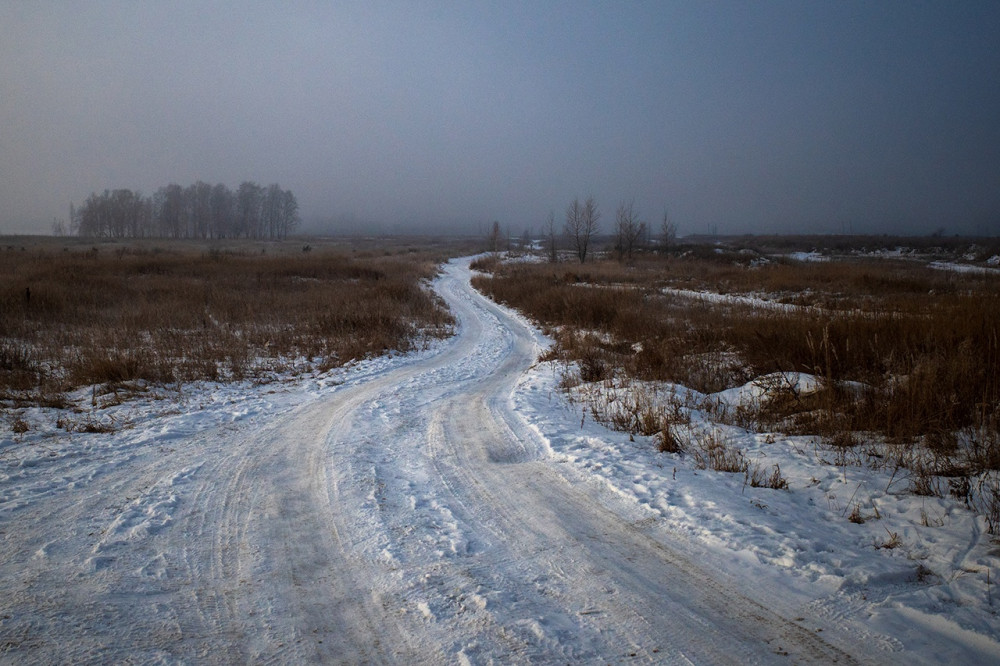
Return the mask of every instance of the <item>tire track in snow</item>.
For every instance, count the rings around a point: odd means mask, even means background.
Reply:
[[[353,423],[330,436],[336,504],[364,506],[364,511],[338,514],[340,528],[364,555],[369,579],[385,600],[400,631],[423,659],[477,662],[501,659],[508,661],[685,661],[723,663],[784,661],[790,653],[798,662],[854,662],[848,654],[712,577],[689,560],[599,505],[584,483],[570,483],[556,462],[544,459],[548,447],[508,406],[515,381],[539,352],[530,332],[519,320],[470,290],[467,267],[453,263],[437,287],[461,323],[455,343],[426,367],[414,367],[406,382],[386,385],[356,404]]]
[[[169,450],[150,442],[107,449],[108,462],[78,476],[68,459],[57,474],[79,480],[60,488],[43,482],[34,504],[12,495],[4,516],[2,555],[24,572],[11,581],[0,610],[0,662],[373,663],[405,663],[573,661],[786,662],[785,650],[798,662],[852,662],[849,656],[700,568],[688,557],[599,503],[597,487],[568,466],[547,458],[548,446],[510,407],[510,391],[538,351],[532,332],[518,319],[471,290],[467,262],[450,264],[436,286],[461,322],[459,334],[432,353],[403,359],[392,369],[356,380],[269,416],[173,439]],[[43,520],[45,530],[14,529],[14,525]]]

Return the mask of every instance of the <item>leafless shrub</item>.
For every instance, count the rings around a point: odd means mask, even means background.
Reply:
[[[488,254],[477,258],[471,262],[470,267],[475,270],[487,273],[491,273],[501,264],[499,257],[494,254]]]
[[[684,449],[683,441],[674,430],[674,426],[687,424],[691,420],[681,401],[674,392],[660,393],[636,384],[632,380],[607,377],[598,382],[592,381],[578,394],[584,401],[594,419],[615,429],[633,435],[656,436],[659,450],[666,452],[678,452]],[[572,389],[583,385],[578,373],[571,372],[564,374],[561,386],[565,389]]]
[[[787,479],[781,473],[779,464],[775,464],[769,473],[756,462],[745,470],[746,483],[752,487],[761,487],[775,489],[788,489]]]
[[[140,379],[164,382],[173,381],[172,370],[168,364],[157,364],[154,353],[142,349],[110,350],[102,350],[98,348],[90,350],[68,361],[67,368],[70,382],[77,385],[114,383],[115,384]]]
[[[966,453],[971,469],[978,471],[1000,471],[1000,412],[995,412],[988,415],[981,415],[976,424],[965,430],[965,439],[967,443]]]
[[[107,416],[103,418],[95,413],[88,413],[81,418],[75,418],[64,415],[57,422],[57,427],[66,430],[67,432],[101,434],[113,433],[121,428],[122,424],[113,416]]]
[[[40,369],[34,350],[25,343],[10,339],[0,339],[0,388],[7,388],[17,390],[25,390],[35,385]]]
[[[696,466],[700,469],[711,469],[717,471],[735,473],[745,473],[749,465],[742,450],[736,447],[713,431],[704,436],[697,444],[693,451]]]
[[[976,498],[973,502],[974,506],[984,517],[986,521],[988,532],[993,535],[1000,535],[1000,476],[995,473],[989,473],[981,476],[976,485]]]
[[[580,366],[580,377],[583,382],[596,382],[601,381],[608,376],[608,368],[604,360],[598,352],[590,347],[579,360]]]
[[[857,439],[854,433],[847,431],[838,431],[831,436],[829,442],[831,447],[838,449],[850,449],[855,447],[858,443]]]
[[[966,506],[970,506],[970,502],[972,490],[972,486],[971,481],[967,475],[963,475],[955,478],[948,479],[949,491],[951,496],[964,502]]]
[[[888,528],[885,528],[888,536],[888,538],[882,542],[876,545],[876,549],[893,549],[902,545],[902,541],[898,534],[899,533],[889,531]]]
[[[30,424],[21,414],[13,414],[8,417],[9,428],[16,434],[22,434],[28,432],[30,429]]]
[[[34,372],[37,368],[37,364],[34,359],[34,355],[28,345],[12,340],[4,339],[0,341],[0,371],[11,372],[21,371],[26,372]]]
[[[680,453],[684,451],[686,447],[675,431],[673,426],[668,422],[657,435],[657,447],[660,452],[665,453]]]
[[[909,491],[914,494],[925,496],[937,496],[941,493],[937,491],[935,479],[935,471],[933,465],[925,460],[918,457],[910,463],[910,486]]]

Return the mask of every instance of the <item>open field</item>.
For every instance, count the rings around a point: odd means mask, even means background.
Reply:
[[[290,241],[285,243],[144,241],[96,244],[78,239],[9,239],[0,246],[0,397],[9,404],[59,404],[66,392],[82,386],[100,386],[102,392],[125,390],[148,383],[171,384],[201,380],[263,379],[271,372],[330,368],[385,351],[412,349],[425,336],[439,336],[448,332],[452,318],[425,286],[447,254],[430,243],[345,241]]]
[[[641,355],[646,338],[627,347],[605,329],[550,325],[549,335],[473,290],[468,257],[433,266],[428,286],[452,316],[425,327],[405,354],[388,354],[333,367],[316,358],[259,355],[240,380],[223,367],[218,381],[117,380],[85,385],[44,403],[37,389],[9,390],[0,429],[0,572],[8,587],[0,608],[0,659],[24,663],[195,660],[208,663],[333,661],[414,663],[462,661],[697,662],[992,663],[997,660],[995,582],[1000,566],[995,534],[1000,507],[997,472],[963,454],[975,451],[970,428],[958,429],[954,442],[860,431],[814,435],[851,411],[832,402],[827,384],[861,393],[863,383],[806,372],[770,372],[751,381],[733,348],[691,347],[689,387],[676,381],[638,378],[619,360]],[[557,285],[564,299],[618,297],[607,311],[631,312],[628,299],[648,291],[650,302],[675,301],[668,318],[688,317],[685,307],[730,314],[709,324],[750,327],[758,317],[853,308],[789,302],[765,290],[719,293],[693,283],[657,283],[657,257],[640,270],[609,264],[559,264],[553,282],[569,273],[588,278]],[[382,281],[364,272],[434,261],[419,251],[301,244],[233,247],[222,261],[295,263],[297,280],[337,281],[343,291]],[[184,275],[212,260],[186,248]],[[129,264],[145,254],[129,250],[112,260]],[[553,269],[495,265],[497,273]],[[422,336],[445,328],[454,334],[433,341]]]
[[[951,270],[957,249],[936,249],[937,254],[860,251],[856,245],[840,255],[766,255],[748,246],[688,245],[668,255],[644,254],[628,265],[614,261],[541,263],[481,261],[475,265],[492,273],[474,278],[474,284],[490,296],[521,311],[544,326],[557,341],[548,357],[568,363],[564,387],[590,386],[596,414],[614,426],[639,434],[660,434],[664,450],[684,449],[686,444],[676,436],[686,406],[711,410],[717,420],[752,430],[821,436],[847,457],[861,458],[877,442],[880,464],[901,466],[916,472],[914,490],[934,495],[946,489],[967,500],[984,486],[992,530],[1000,529],[994,474],[1000,467],[1000,273],[988,267],[988,248],[977,258],[966,252],[968,270]],[[699,451],[699,456],[724,467],[742,466],[725,460],[725,450]],[[681,387],[666,399],[649,397],[651,386]]]

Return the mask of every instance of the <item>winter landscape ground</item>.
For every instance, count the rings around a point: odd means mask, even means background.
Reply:
[[[760,382],[710,393],[660,383],[648,389],[682,396],[677,432],[688,441],[721,441],[762,470],[779,469],[786,487],[750,484],[748,475],[713,470],[696,450],[661,452],[661,437],[611,430],[594,405],[615,405],[615,381],[583,382],[575,362],[548,353],[555,342],[526,319],[473,290],[469,258],[448,261],[431,285],[455,318],[453,337],[427,340],[423,348],[285,376],[279,381],[192,381],[179,390],[164,387],[98,406],[93,388],[81,387],[62,405],[17,406],[0,433],[0,661],[7,663],[661,663],[996,663],[1000,658],[996,581],[1000,551],[985,516],[948,493],[914,495],[889,467],[861,464],[862,454],[834,448],[821,438],[748,428],[719,418],[719,405],[737,406],[760,395]],[[68,429],[57,425],[73,405],[89,405],[94,420],[117,427]],[[784,378],[804,391],[820,379],[799,372]]]

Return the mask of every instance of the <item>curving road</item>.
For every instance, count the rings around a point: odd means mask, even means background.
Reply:
[[[60,489],[40,493],[37,502],[3,514],[1,556],[9,558],[7,596],[0,604],[0,660],[21,663],[92,662],[303,663],[663,662],[682,663],[854,663],[855,659],[794,619],[782,617],[759,598],[694,559],[691,545],[682,548],[606,507],[564,466],[548,457],[548,444],[509,407],[514,384],[541,351],[535,333],[516,317],[470,288],[468,260],[450,263],[435,285],[459,321],[457,335],[436,350],[361,382],[341,386],[256,426],[216,428],[167,447],[109,450],[106,462],[74,470],[68,461]],[[47,536],[19,527],[25,521],[43,521]]]

